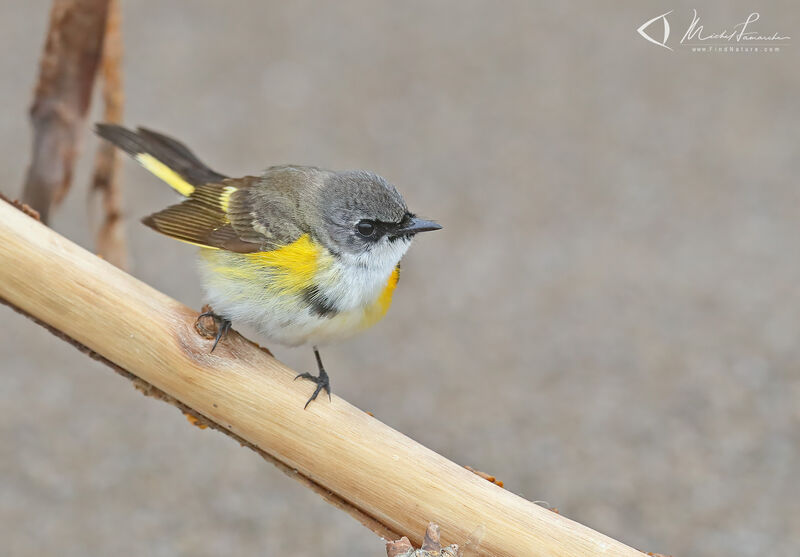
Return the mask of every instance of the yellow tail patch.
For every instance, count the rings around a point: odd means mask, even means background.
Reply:
[[[165,182],[182,195],[188,197],[195,191],[195,186],[183,179],[179,174],[151,155],[144,153],[135,155],[136,161],[153,174]]]

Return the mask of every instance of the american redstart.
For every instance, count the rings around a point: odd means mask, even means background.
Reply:
[[[187,199],[142,219],[146,225],[163,234],[201,247],[199,260],[204,287],[213,311],[200,316],[212,316],[218,327],[212,350],[229,329],[232,321],[251,323],[270,340],[291,346],[311,343],[320,373],[316,376],[306,373],[298,375],[317,384],[306,406],[324,389],[330,397],[330,381],[319,356],[318,344],[344,338],[370,327],[387,313],[399,276],[399,263],[417,233],[441,229],[440,225],[412,214],[397,189],[378,175],[360,170],[335,172],[309,166],[271,166],[262,175],[229,178],[207,167],[183,144],[167,136],[142,128],[132,131],[117,125],[97,124],[96,133],[123,150]]]

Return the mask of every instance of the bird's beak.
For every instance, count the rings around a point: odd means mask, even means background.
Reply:
[[[409,235],[413,235],[421,232],[438,230],[442,228],[442,226],[433,221],[421,219],[416,217],[411,217],[399,228],[393,231],[392,234],[396,236]]]

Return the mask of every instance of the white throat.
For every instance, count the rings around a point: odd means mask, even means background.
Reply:
[[[368,250],[360,254],[342,253],[330,270],[319,277],[319,287],[324,291],[325,297],[329,300],[341,311],[362,307],[374,301],[387,285],[389,278],[410,246],[412,240],[403,238],[391,241],[387,238],[382,238]]]

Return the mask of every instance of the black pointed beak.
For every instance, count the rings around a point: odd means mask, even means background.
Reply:
[[[399,228],[393,231],[393,235],[398,236],[409,235],[413,235],[421,232],[438,230],[442,228],[442,226],[433,221],[421,219],[417,217],[413,216],[403,222]]]

